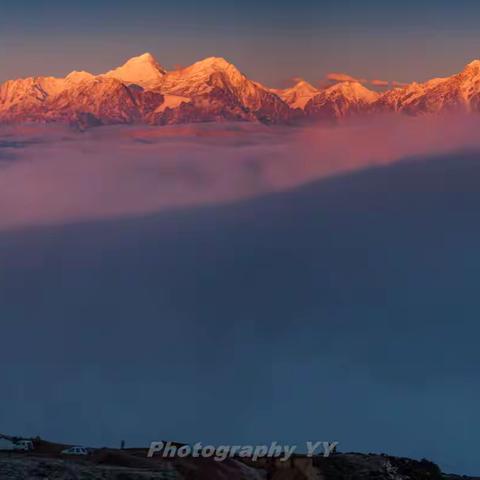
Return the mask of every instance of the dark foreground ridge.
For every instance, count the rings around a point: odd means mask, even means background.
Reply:
[[[459,479],[472,480],[480,478],[443,474],[437,465],[427,460],[418,461],[379,454],[336,453],[327,458],[320,456],[309,458],[302,455],[295,455],[286,462],[282,462],[277,459],[261,459],[254,462],[247,459],[228,459],[222,462],[204,458],[178,458],[166,459],[159,457],[147,458],[147,449],[114,449],[108,448],[88,449],[89,455],[77,456],[61,453],[70,446],[48,442],[38,439],[32,439],[33,451],[0,451],[0,480],[155,480],[159,479],[184,480],[359,480],[367,479],[388,480],[430,480]]]

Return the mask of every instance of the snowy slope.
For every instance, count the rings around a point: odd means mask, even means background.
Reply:
[[[74,71],[64,78],[44,77],[32,77],[8,81],[0,85],[0,121],[7,122],[44,121],[61,121],[80,124],[84,126],[120,123],[169,124],[195,122],[235,120],[255,122],[288,124],[300,119],[315,121],[319,120],[338,121],[356,115],[378,113],[405,113],[411,115],[434,114],[449,111],[480,112],[480,61],[476,60],[467,65],[462,72],[450,77],[433,79],[423,83],[414,83],[380,93],[369,89],[357,82],[345,81],[320,90],[303,80],[285,90],[270,89],[248,78],[237,67],[221,57],[210,57],[178,70],[166,71],[150,53],[145,53],[102,75],[95,75],[82,71]]]

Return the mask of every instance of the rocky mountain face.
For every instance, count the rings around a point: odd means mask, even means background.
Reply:
[[[388,113],[403,113],[411,115],[421,115],[455,111],[476,112],[480,110],[480,60],[473,61],[460,73],[451,77],[434,79],[422,84],[415,83],[381,93],[373,91],[354,81],[345,81],[326,88],[318,89],[302,80],[292,87],[284,90],[271,89],[251,80],[223,58],[209,57],[185,68],[169,71],[162,67],[150,53],[129,59],[125,64],[102,75],[93,75],[87,72],[73,72],[64,78],[36,77],[8,81],[0,85],[0,122],[6,123],[62,121],[84,128],[97,125],[139,123],[157,125],[198,122],[240,121],[288,124],[300,121],[337,121],[357,115]]]
[[[239,120],[252,121],[260,121],[264,123],[283,123],[289,121],[290,109],[280,98],[261,85],[250,80],[233,65],[222,58],[211,57],[198,62],[187,68],[167,73],[157,85],[155,90],[172,97],[185,99],[172,108],[161,108],[156,113],[152,121],[159,124],[204,121]]]
[[[290,108],[304,110],[305,106],[308,102],[311,99],[320,93],[320,90],[316,88],[309,83],[303,80],[299,80],[293,87],[287,89],[281,90],[272,90],[272,92],[278,95]]]
[[[395,89],[384,93],[373,108],[379,111],[387,111],[403,112],[412,115],[446,112],[480,112],[480,60],[476,60],[466,66],[464,70],[458,74],[447,78],[436,78],[422,84],[413,83],[401,89]]]
[[[341,82],[322,91],[310,99],[306,104],[304,108],[306,115],[310,118],[322,120],[336,120],[348,117],[357,114],[367,113],[378,98],[378,93],[372,91],[357,82]]]

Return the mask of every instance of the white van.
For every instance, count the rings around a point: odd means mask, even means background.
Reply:
[[[79,446],[75,446],[64,450],[61,453],[65,455],[88,455],[89,453],[87,448]]]
[[[34,446],[32,441],[30,440],[20,440],[15,442],[15,450],[24,451],[30,451],[34,449]]]
[[[29,440],[16,440],[4,437],[0,437],[0,451],[30,451],[34,449],[33,441]]]

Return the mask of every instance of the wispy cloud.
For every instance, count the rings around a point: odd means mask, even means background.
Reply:
[[[389,81],[385,80],[378,79],[374,79],[370,81],[370,83],[371,85],[379,87],[388,87],[390,83]]]
[[[331,72],[333,73],[328,73],[326,76],[327,80],[334,82],[343,82],[347,81],[352,82],[367,83],[367,80],[363,78],[360,78],[352,76],[346,73],[336,72]]]
[[[391,83],[393,87],[403,87],[408,85],[408,83],[395,81],[392,81]]]
[[[363,84],[367,86],[371,86],[379,88],[400,87],[408,85],[409,84],[400,82],[381,79],[371,79],[356,77],[346,73],[333,72],[326,75],[326,80],[331,83],[334,82],[357,82]]]

